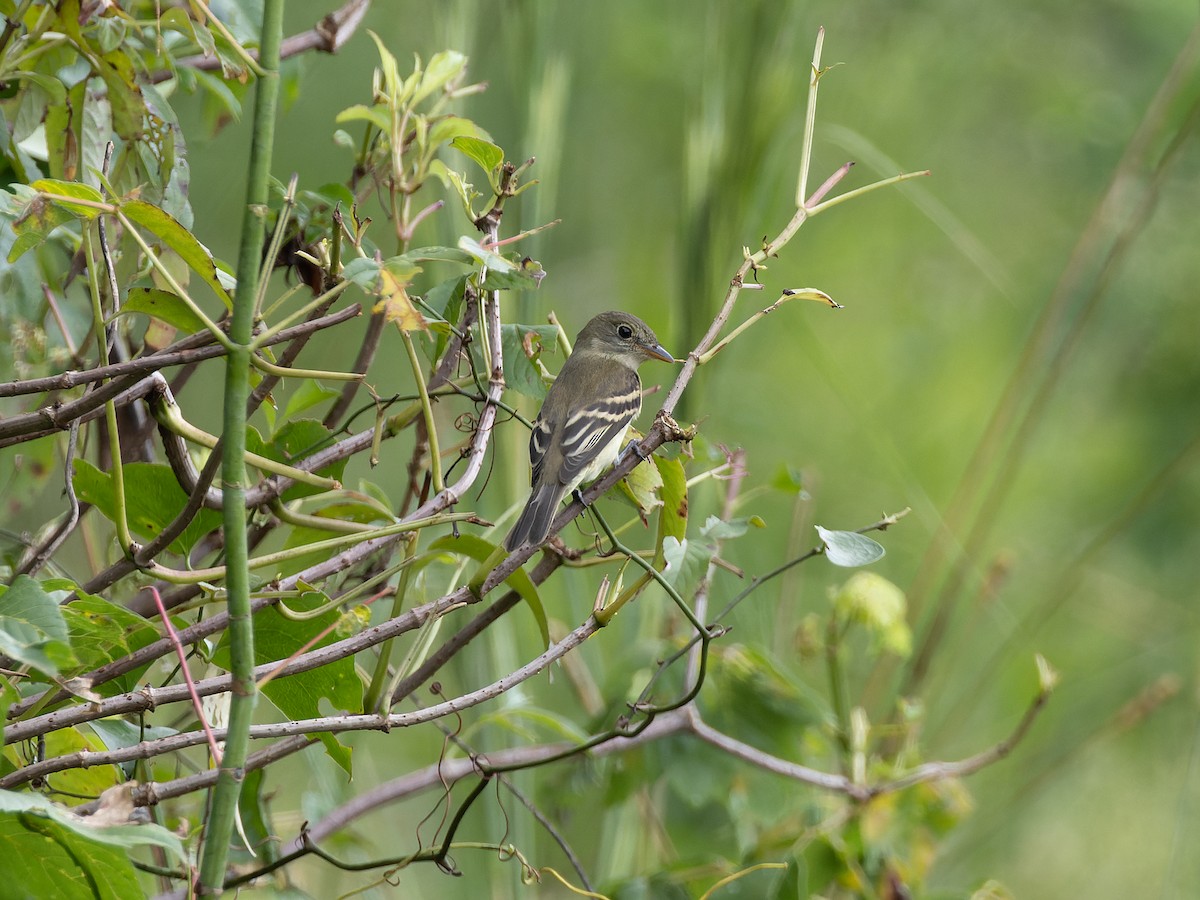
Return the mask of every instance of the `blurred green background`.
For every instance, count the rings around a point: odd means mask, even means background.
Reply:
[[[960,759],[1005,737],[1035,692],[1034,653],[1042,652],[1063,676],[1047,710],[1012,756],[967,780],[974,810],[938,850],[929,891],[961,897],[994,876],[1019,897],[1195,897],[1200,878],[1200,718],[1197,707],[1197,585],[1200,580],[1200,295],[1200,153],[1185,121],[1200,93],[1195,62],[1089,238],[1084,235],[1148,107],[1196,24],[1195,0],[1023,0],[971,5],[953,0],[772,2],[376,2],[366,20],[402,62],[452,47],[471,56],[471,77],[491,86],[463,106],[515,160],[535,155],[541,186],[512,206],[504,231],[563,219],[526,245],[550,273],[536,293],[521,296],[509,318],[538,322],[553,308],[572,335],[595,312],[620,306],[644,316],[678,357],[696,344],[742,255],[791,216],[812,45],[819,25],[827,28],[820,102],[812,185],[849,159],[858,163],[839,191],[899,172],[930,168],[932,176],[846,204],[808,223],[734,313],[737,322],[788,287],[819,287],[847,306],[837,312],[792,303],[742,337],[692,384],[685,410],[709,443],[746,447],[749,472],[741,514],[762,514],[769,530],[728,546],[729,560],[754,575],[816,540],[810,525],[853,529],[909,505],[914,512],[881,538],[889,554],[875,569],[910,592],[918,640],[944,595],[948,628],[916,693],[928,716],[920,736],[928,759]],[[295,59],[300,95],[283,116],[274,172],[309,187],[345,177],[349,156],[331,141],[337,110],[368,99],[375,50],[363,31],[338,55]],[[244,120],[205,140],[201,103],[178,97],[196,186],[228,185],[194,192],[195,233],[225,259],[235,256],[238,214],[247,132]],[[792,633],[846,575],[819,561],[760,592],[735,614],[735,639],[797,658]],[[426,871],[405,878],[432,896],[514,896],[525,890],[495,862],[461,859],[463,883]],[[474,685],[537,653],[529,618],[521,611],[464,681]],[[876,722],[887,717],[906,670],[863,657],[851,688]],[[404,771],[407,741],[359,735],[361,785]],[[950,545],[971,550],[960,588],[941,594],[947,570],[928,561],[954,495],[964,489],[963,512],[950,522]],[[525,472],[519,435],[511,440],[480,507],[495,513],[520,495]],[[571,626],[586,616],[599,574],[564,575],[557,616]],[[806,788],[742,770],[754,790],[800,809],[814,801]],[[979,468],[968,466],[1014,373],[1016,402]],[[588,647],[606,702],[618,703],[638,676],[604,669],[604,647]],[[587,799],[559,800],[576,808],[575,836],[601,828],[612,854],[621,823],[588,821]],[[800,472],[810,499],[802,503],[769,487],[785,466]],[[308,28],[331,4],[290,2],[287,31]],[[386,352],[371,377],[383,393],[404,383]],[[394,808],[377,819],[404,846],[414,823]],[[373,478],[400,488],[407,452],[398,450]],[[353,339],[305,358],[310,365],[345,364]],[[1181,131],[1185,142],[1161,177],[1152,166]],[[622,614],[629,641],[654,613]],[[325,802],[355,793],[329,774]],[[316,863],[314,884],[349,884]],[[669,385],[670,372],[654,363],[642,379]],[[726,575],[715,589],[717,605],[739,589]],[[565,696],[563,685],[538,681],[530,693]],[[1036,324],[1058,290],[1062,298],[1042,332]],[[696,512],[714,511],[716,496],[700,491]],[[549,784],[586,798],[589,785]],[[648,665],[661,651],[644,631]],[[590,644],[620,640],[615,628]]]

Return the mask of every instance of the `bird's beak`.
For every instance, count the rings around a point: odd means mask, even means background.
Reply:
[[[665,362],[673,363],[676,361],[672,355],[659,344],[651,345],[642,345],[642,350],[648,357],[658,359]]]

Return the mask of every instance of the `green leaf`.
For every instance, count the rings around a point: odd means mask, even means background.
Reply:
[[[78,149],[75,137],[76,133],[71,124],[72,112],[72,105],[65,101],[52,104],[47,108],[44,131],[46,140],[48,171],[52,178],[70,182],[79,171],[78,161]],[[74,91],[71,98],[75,97]]]
[[[376,45],[380,58],[380,70],[382,75],[384,90],[393,102],[398,100],[401,92],[402,83],[398,73],[398,66],[395,58],[387,48],[380,37],[374,31],[368,30],[368,33]],[[386,134],[390,130],[390,126],[382,128]]]
[[[188,498],[168,466],[162,464],[132,463],[123,467],[128,524],[134,533],[144,539],[156,537],[183,510]],[[75,487],[81,501],[90,503],[111,520],[116,516],[115,495],[111,476],[100,471],[86,460],[75,459]],[[222,514],[218,510],[201,509],[183,531],[168,547],[171,552],[185,556],[199,540],[222,525]]]
[[[255,863],[268,864],[279,858],[279,846],[278,833],[272,828],[269,813],[269,800],[275,795],[274,790],[265,792],[266,768],[260,768],[247,772],[243,782],[238,803],[238,811],[247,845],[253,848],[260,858]]]
[[[78,141],[77,154],[77,168],[74,177],[92,184],[99,184],[97,173],[103,168],[103,159],[109,139],[113,130],[111,106],[105,97],[99,96],[88,88],[96,82],[84,79],[70,89],[68,100],[71,112],[71,137]]]
[[[87,201],[91,203],[104,204],[104,199],[100,191],[89,185],[74,182],[49,179],[40,179],[31,183],[30,187],[44,194],[57,195],[53,198],[48,198],[51,202],[76,216],[89,220],[93,219],[99,214],[100,210],[91,206],[72,203],[67,200],[57,199],[61,197],[68,197]]]
[[[416,264],[408,255],[391,257],[383,261],[383,268],[397,283],[407,287],[416,275],[423,271],[422,267]]]
[[[326,699],[337,711],[362,712],[362,684],[355,672],[353,658],[344,658],[305,672],[270,680],[262,689],[263,694],[286,716],[293,719],[311,718],[321,715],[320,702]],[[352,614],[344,614],[336,607],[312,618],[299,620],[289,619],[274,608],[265,609],[255,616],[255,663],[263,664],[288,658],[332,625],[353,625],[358,619]],[[331,733],[320,735],[330,757],[347,772],[351,773],[351,751]],[[325,595],[314,591],[286,601],[289,608],[298,612],[310,611],[329,602]],[[231,663],[227,632],[213,655],[213,663],[228,670]],[[310,649],[318,649],[344,637],[335,627],[319,639]]]
[[[290,465],[294,465],[329,442],[331,432],[319,421],[312,419],[298,419],[283,424],[275,433],[269,443],[265,441],[254,427],[247,428],[247,451]],[[281,498],[286,501],[323,492],[322,488],[312,485],[297,483],[286,489]],[[342,459],[318,470],[317,474],[340,481],[347,462]]]
[[[504,154],[502,149],[490,141],[467,135],[460,135],[450,140],[450,145],[457,149],[469,158],[476,162],[483,170],[489,174],[503,162]]]
[[[340,396],[341,391],[327,386],[314,379],[303,379],[297,388],[288,399],[283,416],[284,420],[289,420],[306,410],[323,402]]]
[[[137,745],[144,740],[153,740],[169,737],[178,733],[176,729],[164,726],[141,726],[116,717],[90,721],[89,726],[107,750],[118,750]],[[131,760],[118,765],[125,779],[132,778],[137,765],[137,760]]]
[[[668,535],[664,540],[662,550],[665,567],[662,574],[669,584],[679,589],[699,578],[712,558],[714,551],[713,546],[706,542],[686,539],[680,540]]]
[[[124,850],[82,839],[58,823],[39,816],[0,811],[0,843],[6,850],[0,858],[0,882],[12,889],[19,885],[20,892],[7,895],[14,897],[53,897],[57,900],[121,900],[145,895],[138,883],[136,871]],[[22,797],[38,797],[38,794],[23,794]]]
[[[100,826],[70,812],[37,793],[0,791],[0,844],[7,849],[0,857],[0,876],[4,885],[21,885],[23,896],[46,897],[110,897],[117,900],[142,894],[134,878],[132,893],[126,886],[127,873],[133,872],[128,855],[133,851],[154,846],[165,851],[173,864],[186,865],[186,856],[180,838],[156,824]],[[46,879],[50,881],[50,891],[37,889]],[[33,880],[12,880],[18,873]]]
[[[127,655],[157,640],[159,633],[146,619],[102,598],[82,593],[74,583],[64,579],[50,579],[42,584],[47,590],[78,591],[78,599],[61,609],[69,631],[71,646],[78,661],[76,674],[89,671]],[[141,674],[150,666],[148,662],[143,665],[97,687],[96,691],[106,697],[133,690],[137,687]]]
[[[468,137],[486,141],[490,141],[490,135],[472,120],[454,115],[445,115],[434,121],[429,130],[428,141],[429,145],[434,148],[450,142],[459,137]]]
[[[663,543],[669,537],[681,542],[686,535],[689,505],[686,475],[682,462],[678,459],[667,459],[655,454],[653,461],[662,479],[662,487],[660,493],[663,503],[659,518],[656,545],[656,556],[659,563],[663,562]]]
[[[523,260],[507,271],[488,269],[483,286],[484,290],[521,290],[536,289],[545,275],[545,271],[536,260]]]
[[[414,92],[409,102],[413,107],[434,92],[442,90],[465,70],[467,59],[465,55],[457,51],[447,50],[436,53],[429,61],[422,75],[419,85]]]
[[[453,309],[452,300],[462,300],[468,276],[462,275],[440,283],[429,290],[424,297],[425,304],[448,321],[457,321],[457,315],[451,311]]]
[[[350,281],[369,292],[377,292],[379,275],[381,264],[372,258],[355,258],[343,267],[342,276],[344,280]]]
[[[47,233],[31,232],[26,232],[19,235],[12,245],[6,259],[8,263],[16,263],[25,253],[43,243],[47,236]]]
[[[194,272],[204,280],[222,300],[228,309],[232,309],[232,302],[228,293],[223,285],[211,253],[179,222],[165,211],[144,201],[133,199],[120,203],[120,211],[133,222],[147,229],[178,254]]]
[[[209,98],[221,109],[224,115],[235,121],[241,120],[242,105],[236,94],[231,90],[224,79],[199,69],[192,69],[191,73],[196,79],[198,86],[204,90]],[[197,32],[208,33],[207,29],[197,28]]]
[[[876,561],[885,555],[885,549],[875,541],[862,535],[852,532],[828,530],[818,525],[816,529],[826,548],[825,554],[831,562],[838,566],[853,567],[867,565]]]
[[[107,89],[107,97],[112,109],[113,126],[119,136],[135,146],[144,138],[142,131],[145,119],[146,108],[136,77],[132,56],[121,50],[115,50],[95,60],[95,66]]]
[[[6,480],[3,491],[6,517],[11,521],[17,521],[27,514],[30,506],[41,498],[51,477],[60,482],[62,476],[61,459],[58,452],[59,442],[52,437],[28,442],[0,450],[0,470],[4,473]],[[15,306],[18,301],[17,296],[5,296],[5,302]]]
[[[93,20],[96,30],[96,43],[101,52],[106,54],[121,47],[126,37],[127,29],[126,22],[122,18],[98,16]]]
[[[6,129],[6,157],[11,159],[17,145],[29,138],[44,123],[49,109],[64,102],[65,96],[65,86],[56,78],[29,72],[23,74],[23,80],[28,83],[21,85],[14,112],[11,105],[6,103],[8,119],[5,123]],[[17,82],[6,79],[5,99],[11,96],[10,91],[15,90]]]
[[[234,44],[218,31],[211,30],[210,35],[221,69],[221,76],[232,85],[248,81],[250,73],[241,55],[235,51]],[[256,7],[261,10],[261,3],[228,4],[223,10],[232,17],[232,13],[243,6]],[[226,24],[232,24],[232,20]]]
[[[206,326],[190,307],[177,295],[169,291],[152,288],[132,288],[117,315],[133,313],[141,313],[162,321],[184,333],[191,334],[205,330]]]
[[[0,654],[33,667],[52,677],[75,662],[69,643],[69,632],[58,602],[48,594],[38,582],[26,575],[19,575],[10,587],[0,589]]]
[[[51,778],[54,790],[62,792],[62,796],[96,797],[121,781],[117,768],[108,766],[92,766],[92,767],[68,769],[54,774]],[[77,728],[62,728],[46,735],[45,758],[54,758],[99,750],[101,744],[94,735],[85,733]]]
[[[386,106],[379,104],[368,106],[361,104],[356,104],[342,110],[334,119],[339,124],[354,121],[367,121],[386,134],[390,131],[391,123],[391,118]]]
[[[808,896],[808,892],[800,887],[805,879],[804,859],[803,854],[798,854],[787,862],[785,871],[777,877],[766,896],[766,900],[803,900]]]
[[[749,527],[764,528],[765,524],[761,518],[757,516],[735,518],[725,522],[716,516],[709,516],[701,530],[701,535],[717,540],[725,540],[739,537],[745,534]]]
[[[142,166],[155,190],[148,190],[141,194],[141,198],[157,205],[187,229],[193,229],[193,214],[188,196],[191,175],[186,144],[181,126],[166,96],[155,85],[147,83],[141,86],[145,109],[145,137],[136,145]]]
[[[70,212],[39,194],[31,193],[27,187],[20,185],[14,187],[18,197],[16,206],[18,210],[12,224],[13,231],[19,236],[10,249],[7,258],[10,263],[14,262],[26,252],[44,242],[56,228],[69,222],[74,222],[75,218]]]
[[[429,173],[439,178],[447,188],[452,188],[456,193],[461,201],[464,214],[472,221],[477,217],[473,207],[473,200],[482,196],[464,176],[456,171],[449,168],[439,159],[434,159],[429,166]]]
[[[650,514],[663,505],[661,495],[663,484],[661,474],[653,464],[638,464],[617,485],[619,497],[632,505],[638,513],[643,525],[647,525]]]
[[[378,484],[367,479],[360,479],[358,482],[358,490],[368,498],[374,500],[380,507],[390,510],[396,508],[396,502],[391,498],[386,490]]]
[[[183,9],[177,7],[164,11],[159,18],[159,27],[164,30],[171,30],[179,32],[195,41],[206,56],[216,56],[216,50],[215,43],[211,32],[205,23],[189,16]]]
[[[51,102],[59,104],[64,103],[66,96],[66,87],[58,78],[33,71],[24,71],[18,70],[6,74],[6,80],[20,80],[27,81],[35,85],[47,93]]]
[[[458,248],[439,246],[429,246],[411,250],[400,256],[391,259],[414,261],[438,260],[455,262],[469,265],[473,263],[474,258],[470,253]]]
[[[487,277],[484,285],[485,289],[519,289],[536,288],[545,275],[544,270],[536,261],[514,255],[507,257],[483,246],[473,238],[465,235],[458,240],[458,247],[467,253],[480,265],[487,267]]]
[[[364,524],[380,523],[385,524],[393,524],[395,520],[391,513],[366,500],[342,500],[322,506],[312,512],[314,516]]]
[[[771,482],[772,488],[788,494],[793,494],[804,500],[812,499],[804,487],[802,473],[791,466],[786,464],[781,466]]]
[[[461,533],[457,536],[448,535],[434,541],[428,548],[432,551],[446,551],[464,556],[479,562],[487,561],[497,549],[496,545],[476,535]],[[549,647],[549,636],[548,623],[543,605],[535,585],[523,569],[516,569],[505,581],[528,605],[538,625],[544,647]]]
[[[8,711],[12,705],[20,699],[20,695],[8,679],[0,679],[0,743],[2,743],[4,731],[3,725],[7,721]],[[12,769],[11,762],[0,754],[0,774],[5,774]]]
[[[486,266],[491,270],[502,273],[510,273],[517,270],[518,266],[511,260],[493,250],[484,247],[475,239],[467,235],[462,235],[459,240],[457,246],[468,254],[478,263]]]
[[[501,324],[501,334],[506,384],[521,394],[536,399],[544,399],[548,388],[534,362],[545,352],[557,353],[558,329],[550,325]]]

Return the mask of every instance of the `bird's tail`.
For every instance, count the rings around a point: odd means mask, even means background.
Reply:
[[[505,549],[510,552],[525,544],[538,545],[544,540],[549,532],[554,516],[564,492],[556,485],[541,485],[535,488],[519,518],[504,541]]]

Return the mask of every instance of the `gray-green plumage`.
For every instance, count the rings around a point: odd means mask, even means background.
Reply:
[[[530,441],[531,493],[526,506],[503,544],[509,552],[525,544],[537,545],[545,540],[561,500],[577,486],[597,478],[616,458],[628,428],[641,409],[641,383],[636,369],[647,359],[674,360],[660,345],[653,331],[635,315],[613,310],[594,317],[578,334],[574,348],[548,393],[534,425]]]

